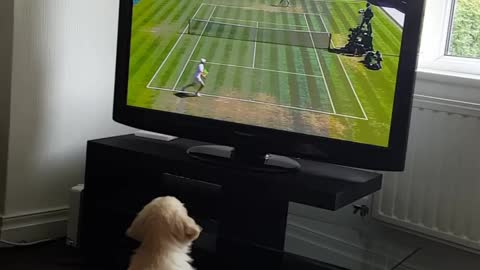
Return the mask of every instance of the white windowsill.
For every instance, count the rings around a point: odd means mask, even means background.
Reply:
[[[459,87],[463,86],[470,87],[476,87],[480,89],[480,75],[446,71],[424,67],[417,68],[417,80],[430,81],[438,83],[445,83],[450,85]]]
[[[476,75],[438,70],[439,69],[431,69],[422,67],[417,69],[417,73],[415,89],[414,104],[421,104],[429,103],[430,105],[435,104],[442,106],[444,105],[457,108],[456,113],[464,113],[464,110],[471,110],[480,111],[480,75]]]

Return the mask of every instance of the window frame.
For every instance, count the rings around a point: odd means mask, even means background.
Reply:
[[[449,44],[450,31],[453,20],[455,5],[455,0],[427,0],[425,6],[425,10],[418,65],[418,74],[420,78],[447,75],[460,78],[466,77],[480,80],[480,59],[472,58],[466,58],[447,55]]]

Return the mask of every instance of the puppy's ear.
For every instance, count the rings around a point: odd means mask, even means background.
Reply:
[[[146,206],[139,212],[134,220],[126,232],[127,236],[128,236],[138,241],[142,242],[144,238],[145,234],[146,227],[145,227],[148,216],[150,211],[150,207]]]
[[[201,231],[200,225],[199,227],[192,218],[187,215],[177,212],[173,220],[172,228],[172,232],[176,239],[181,242],[186,243],[190,242],[198,238]]]

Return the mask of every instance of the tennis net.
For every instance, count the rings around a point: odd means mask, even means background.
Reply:
[[[205,36],[248,41],[287,45],[323,49],[330,48],[331,34],[327,32],[318,32],[299,30],[272,28],[267,28],[249,25],[241,24],[233,24],[213,21],[209,20],[191,19],[188,26],[188,33],[194,35],[200,35]]]

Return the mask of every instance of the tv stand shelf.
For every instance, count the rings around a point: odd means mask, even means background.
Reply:
[[[222,167],[192,158],[186,152],[192,146],[205,145],[209,143],[180,138],[170,141],[161,141],[129,135],[120,136],[89,141],[87,145],[86,173],[82,209],[83,214],[80,239],[80,246],[87,255],[94,257],[98,253],[105,257],[105,250],[111,250],[112,246],[130,251],[136,244],[125,237],[125,232],[138,211],[147,203],[157,196],[172,195],[183,201],[191,214],[204,228],[207,235],[210,230],[210,224],[216,224],[212,230],[218,245],[222,245],[222,252],[236,250],[218,239],[247,243],[279,251],[283,250],[289,202],[295,202],[330,210],[336,210],[380,189],[382,178],[381,174],[307,160],[297,160],[301,165],[300,171],[270,173]],[[112,251],[112,256],[118,256],[118,251]],[[130,257],[127,252],[123,257]],[[124,259],[121,264],[127,263]]]

